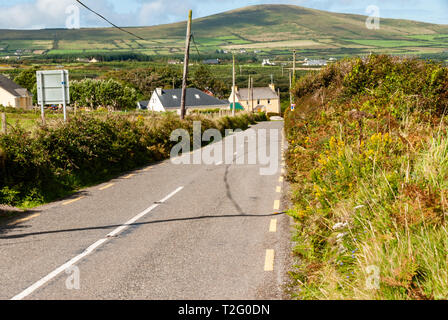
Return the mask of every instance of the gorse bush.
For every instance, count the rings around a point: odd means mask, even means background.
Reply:
[[[447,69],[435,64],[420,61],[383,56],[372,56],[365,59],[345,60],[330,66],[315,75],[310,75],[298,81],[294,90],[298,109],[286,115],[286,129],[290,147],[288,153],[288,178],[293,184],[292,200],[295,206],[288,212],[297,220],[296,245],[294,251],[301,261],[294,273],[297,288],[295,295],[301,299],[448,299],[448,274],[446,254],[448,247],[447,217],[448,209],[448,139],[445,115],[447,104],[448,76]]]
[[[295,96],[304,98],[308,95],[323,98],[327,95],[332,98],[334,103],[346,102],[356,104],[361,110],[377,114],[384,114],[389,113],[399,117],[407,112],[417,110],[422,112],[443,114],[448,106],[448,70],[439,64],[428,63],[415,59],[405,59],[383,55],[378,56],[374,55],[368,58],[361,58],[346,60],[330,65],[317,74],[310,74],[300,79],[294,89]]]
[[[134,116],[129,117],[105,114],[102,119],[99,115],[83,115],[73,118],[66,124],[61,123],[52,127],[46,127],[31,133],[13,125],[7,135],[0,135],[0,203],[14,205],[30,206],[50,201],[59,198],[84,186],[100,182],[120,173],[169,157],[171,149],[176,144],[170,141],[170,134],[180,127],[192,133],[194,121],[202,121],[202,130],[216,128],[222,132],[226,129],[246,129],[248,125],[266,119],[265,115],[240,114],[235,117],[226,117],[214,120],[210,120],[202,116],[190,116],[184,121],[179,120],[177,116],[172,114],[160,115],[152,117]]]

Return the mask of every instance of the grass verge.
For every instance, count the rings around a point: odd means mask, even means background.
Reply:
[[[365,59],[345,60],[298,81],[294,89],[298,109],[294,112],[287,112],[286,129],[290,147],[288,153],[288,177],[293,186],[292,199],[294,206],[288,213],[297,220],[294,252],[300,261],[292,274],[295,284],[294,299],[377,299],[384,300],[431,299],[446,299],[448,295],[448,275],[447,260],[448,238],[447,224],[448,202],[448,146],[447,123],[444,115],[448,104],[448,71],[440,65],[385,56],[372,56]]]

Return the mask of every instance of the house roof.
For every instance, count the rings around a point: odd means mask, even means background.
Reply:
[[[238,102],[235,103],[236,109],[237,110],[244,110],[244,107]],[[231,103],[230,105],[230,109],[233,110],[233,105],[235,104]]]
[[[0,87],[16,97],[20,97],[29,96],[30,94],[27,89],[24,88],[20,86],[5,76],[0,74]]]
[[[260,87],[258,88],[253,88],[253,98],[254,100],[261,99],[277,99],[278,97],[277,93],[269,87]],[[250,97],[252,97],[252,93],[246,88],[242,88],[237,91],[238,100],[243,101],[248,101],[249,99],[249,94],[250,92]]]
[[[228,105],[228,102],[220,100],[205,93],[197,89],[193,88],[188,88],[186,92],[186,107],[202,107],[213,106]],[[162,90],[162,95],[158,95],[160,100],[162,104],[165,109],[176,108],[180,108],[182,93],[182,89],[171,89],[169,90]],[[158,94],[156,89],[155,94]]]
[[[142,101],[138,102],[138,107],[143,110],[146,110],[148,108],[149,102],[147,99],[146,101]]]

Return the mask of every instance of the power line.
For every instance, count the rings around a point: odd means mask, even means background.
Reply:
[[[197,45],[194,37],[194,33],[193,32],[191,36],[197,52],[200,60],[201,60],[201,56],[199,50],[198,51],[198,47]]]
[[[114,27],[137,38],[141,40],[146,40],[141,37],[133,33],[118,26],[97,12],[90,8],[79,0],[74,0],[77,2],[82,6],[85,8],[110,24]]]

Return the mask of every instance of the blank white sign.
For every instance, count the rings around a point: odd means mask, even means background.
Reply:
[[[47,71],[37,71],[37,81],[38,103],[41,105],[59,104],[63,104],[64,100],[63,96],[65,91],[65,103],[70,104],[69,78],[69,74],[67,70],[49,70]]]

